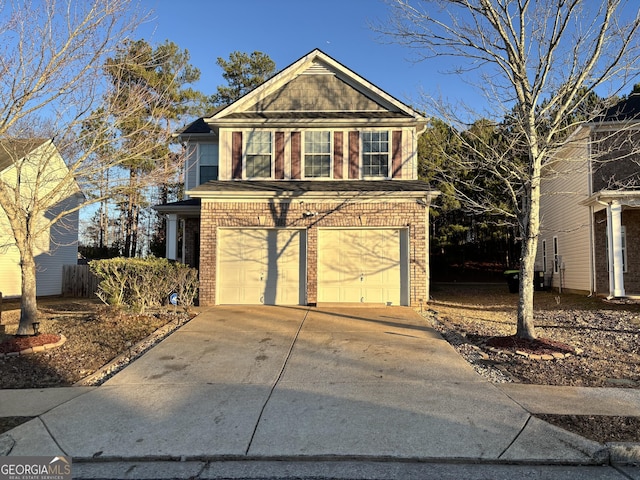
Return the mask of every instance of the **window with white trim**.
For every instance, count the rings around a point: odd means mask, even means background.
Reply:
[[[554,273],[558,274],[560,269],[559,260],[558,239],[559,238],[554,236],[553,239],[553,269]]]
[[[547,268],[547,256],[546,243],[546,239],[542,239],[542,269],[546,274]]]
[[[312,178],[329,178],[331,175],[331,133],[328,131],[304,131],[304,176]]]
[[[211,180],[218,180],[219,171],[218,152],[218,145],[214,144],[198,144],[199,158],[199,184],[205,183]]]
[[[388,177],[389,167],[389,131],[366,131],[362,133],[362,141],[363,149],[362,154],[363,176],[368,177]]]
[[[247,134],[245,161],[246,178],[272,178],[272,137],[271,132],[258,131],[254,131]]]

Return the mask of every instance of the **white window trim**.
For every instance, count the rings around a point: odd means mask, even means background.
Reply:
[[[559,273],[561,267],[559,264],[559,250],[558,237],[554,235],[553,240],[553,271],[555,274]]]
[[[329,129],[310,129],[306,130],[301,130],[301,178],[306,179],[322,181],[323,180],[333,180],[334,176],[334,131]],[[305,176],[306,152],[305,148],[306,144],[305,139],[306,132],[329,132],[329,144],[330,142],[329,152],[330,158],[329,177],[323,177]]]
[[[243,131],[242,147],[242,178],[249,180],[253,179],[256,180],[272,180],[275,176],[275,159],[274,155],[275,143],[275,134],[273,130],[253,129],[254,130]],[[269,133],[270,137],[270,175],[267,177],[251,177],[247,175],[247,154],[248,156],[247,145],[250,135],[257,132],[264,133]]]
[[[547,256],[546,243],[546,239],[542,239],[542,261],[543,271],[546,275],[547,269]]]
[[[360,178],[367,180],[387,180],[392,179],[392,149],[393,135],[392,130],[384,128],[380,128],[378,129],[365,129],[360,131],[359,139],[360,143]],[[365,156],[364,147],[364,134],[372,132],[387,132],[387,138],[388,149],[387,154],[387,176],[381,176],[365,175],[365,171],[364,160]]]

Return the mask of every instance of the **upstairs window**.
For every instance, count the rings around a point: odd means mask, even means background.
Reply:
[[[362,160],[363,162],[363,175],[366,177],[388,177],[389,167],[389,134],[385,131],[375,131],[371,132],[362,132],[363,146]]]
[[[218,146],[214,144],[199,144],[199,176],[200,174],[199,183],[202,184],[212,180],[218,180],[219,171],[218,154]]]
[[[304,134],[304,177],[320,178],[322,177],[326,178],[330,177],[331,167],[331,136],[329,131],[306,131]]]
[[[272,174],[272,140],[270,132],[255,131],[248,134],[246,146],[246,178],[271,178]]]

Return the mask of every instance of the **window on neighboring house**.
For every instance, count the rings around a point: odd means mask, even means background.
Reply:
[[[246,145],[246,178],[270,178],[272,175],[272,147],[271,132],[256,131],[248,133]]]
[[[306,131],[304,134],[304,176],[317,178],[321,177],[330,178],[331,166],[331,136],[329,131]]]
[[[388,177],[389,165],[389,137],[388,132],[383,131],[362,132],[363,150],[363,175],[366,177]]]
[[[212,180],[218,180],[219,171],[218,158],[218,146],[214,144],[199,144],[199,176],[200,174],[199,183],[202,184]]]
[[[546,243],[546,239],[542,239],[542,269],[546,274],[547,268],[547,256]]]
[[[628,266],[627,257],[627,251],[626,232],[626,228],[625,226],[621,226],[621,244],[622,252],[623,272],[626,273],[627,271],[627,264]]]
[[[627,273],[627,264],[628,266],[627,257],[627,251],[626,232],[626,228],[623,224],[621,227],[621,245],[622,253],[623,273]],[[605,258],[609,259],[609,252],[608,235],[605,235]],[[609,264],[607,260],[607,271],[609,271]]]

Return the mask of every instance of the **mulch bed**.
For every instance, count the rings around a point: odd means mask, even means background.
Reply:
[[[637,442],[640,429],[640,417],[601,416],[593,415],[566,415],[536,414],[535,416],[540,419],[549,423],[600,443],[617,442]]]
[[[9,336],[0,342],[0,354],[4,354],[14,352],[20,352],[29,348],[47,345],[56,343],[61,340],[61,336],[57,334],[37,334],[39,335],[27,336]]]
[[[575,348],[565,343],[545,338],[539,338],[531,340],[516,337],[514,334],[510,336],[502,336],[489,338],[486,342],[486,346],[497,348],[502,350],[517,351],[521,351],[529,354],[540,355],[551,355],[554,353],[575,353]]]

